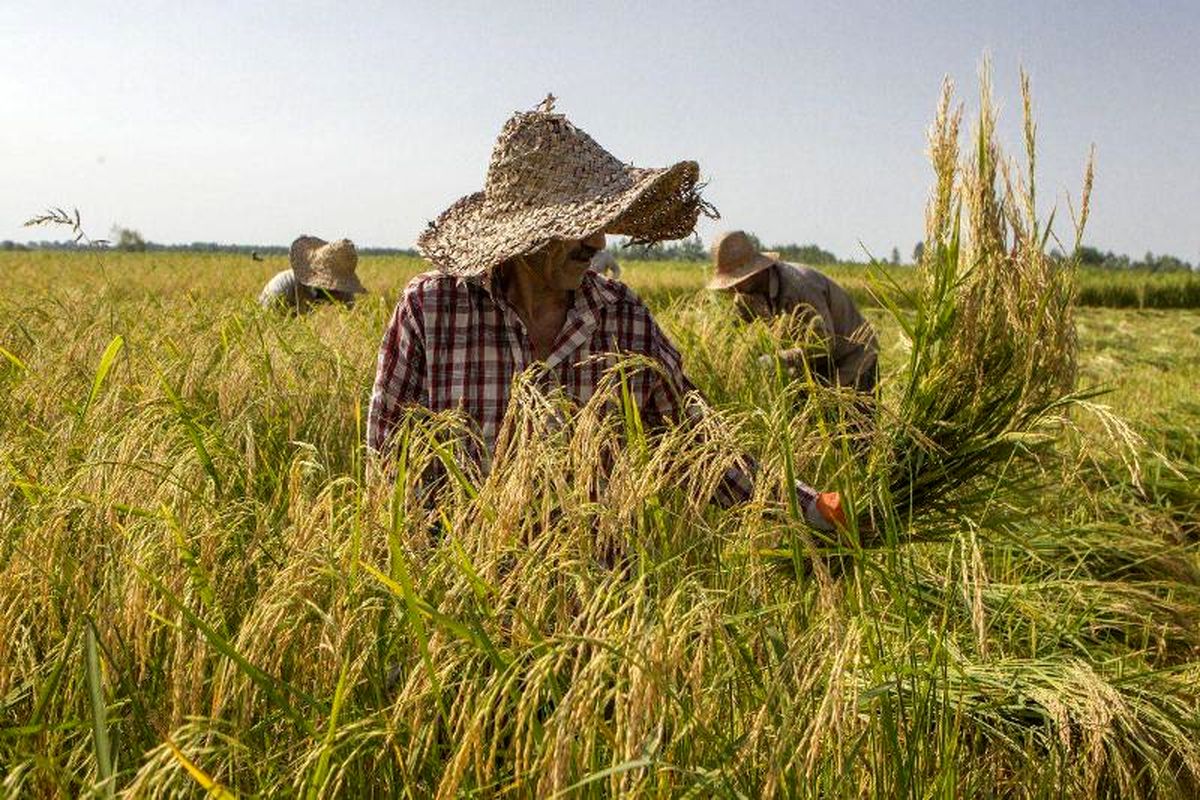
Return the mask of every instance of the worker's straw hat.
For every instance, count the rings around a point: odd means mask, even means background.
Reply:
[[[297,282],[308,287],[355,294],[367,291],[356,276],[357,252],[354,244],[346,238],[331,243],[317,237],[305,235],[294,240],[290,249],[290,263]]]
[[[778,262],[781,254],[774,252],[758,252],[747,234],[742,231],[733,231],[722,234],[716,241],[712,248],[716,271],[706,287],[712,290],[724,290],[733,288],[754,275]]]
[[[534,253],[555,240],[579,240],[600,231],[628,236],[634,242],[646,243],[680,238],[692,232],[700,212],[716,217],[715,210],[700,197],[698,163],[684,160],[666,168],[640,168],[624,164],[562,115],[553,112],[553,95],[533,111],[517,113],[506,122],[494,147],[483,191],[463,197],[446,210],[420,235],[417,244],[421,253],[443,272],[460,276],[478,275],[513,257]]]

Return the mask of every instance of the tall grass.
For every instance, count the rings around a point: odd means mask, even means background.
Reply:
[[[946,155],[954,110],[947,98],[934,138],[948,217],[934,213],[926,283],[881,324],[886,372],[879,428],[865,449],[846,398],[757,369],[757,356],[781,345],[779,329],[742,324],[715,298],[649,293],[696,380],[718,408],[706,427],[649,432],[622,402],[619,380],[581,411],[521,384],[505,447],[488,477],[450,468],[450,480],[431,498],[419,478],[434,461],[452,467],[455,418],[410,418],[399,468],[386,480],[367,471],[362,452],[362,414],[378,338],[410,262],[367,264],[370,285],[390,287],[347,312],[327,308],[300,320],[263,314],[252,297],[276,264],[213,273],[213,262],[112,258],[107,282],[37,253],[12,273],[0,300],[0,758],[6,795],[605,796],[1193,796],[1199,787],[1200,561],[1185,477],[1197,464],[1184,405],[1171,403],[1172,424],[1142,431],[1162,455],[1143,449],[1127,468],[1098,420],[1060,412],[1076,373],[1102,379],[1109,350],[1086,338],[1076,359],[1068,282],[1042,259],[1019,193]],[[786,510],[788,472],[844,489],[869,522],[836,542],[814,541]],[[753,502],[727,511],[705,502],[725,466],[742,450],[758,454],[763,470]],[[919,501],[895,488],[929,477],[938,490]]]

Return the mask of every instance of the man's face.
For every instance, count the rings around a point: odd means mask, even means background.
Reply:
[[[313,286],[306,285],[302,285],[308,295],[310,300],[314,302],[330,302],[330,301],[342,303],[352,302],[354,298],[353,293]]]
[[[557,243],[549,252],[547,260],[548,278],[556,288],[565,291],[573,291],[579,288],[593,256],[605,247],[605,236],[601,231],[582,239]]]
[[[734,295],[735,304],[744,319],[748,320],[757,317],[771,317],[770,311],[769,290],[770,285],[769,278],[770,269],[764,269],[732,288]]]
[[[765,297],[769,292],[769,276],[770,268],[763,269],[733,287],[733,291],[740,295],[760,295]]]

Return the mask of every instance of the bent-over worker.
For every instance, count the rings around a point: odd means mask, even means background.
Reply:
[[[321,302],[334,302],[347,307],[353,307],[356,295],[367,291],[356,276],[357,252],[351,240],[343,239],[331,243],[317,237],[305,235],[293,241],[289,252],[290,268],[274,275],[259,294],[258,302],[262,307],[284,309],[297,314],[305,313]]]
[[[862,392],[873,392],[877,379],[877,342],[874,332],[844,288],[813,267],[781,261],[777,253],[757,251],[749,237],[742,230],[722,234],[713,246],[715,273],[707,287],[712,290],[734,293],[743,317],[771,319],[783,315],[793,315],[816,332],[821,344],[821,350],[800,347],[783,351],[775,355],[792,373],[802,374],[806,366],[819,379],[829,384],[854,388]]]

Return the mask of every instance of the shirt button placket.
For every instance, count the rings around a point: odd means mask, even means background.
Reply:
[[[530,360],[529,353],[531,349],[529,344],[527,332],[523,323],[510,307],[504,306],[504,315],[508,337],[514,364],[514,374],[522,372],[527,367]]]

